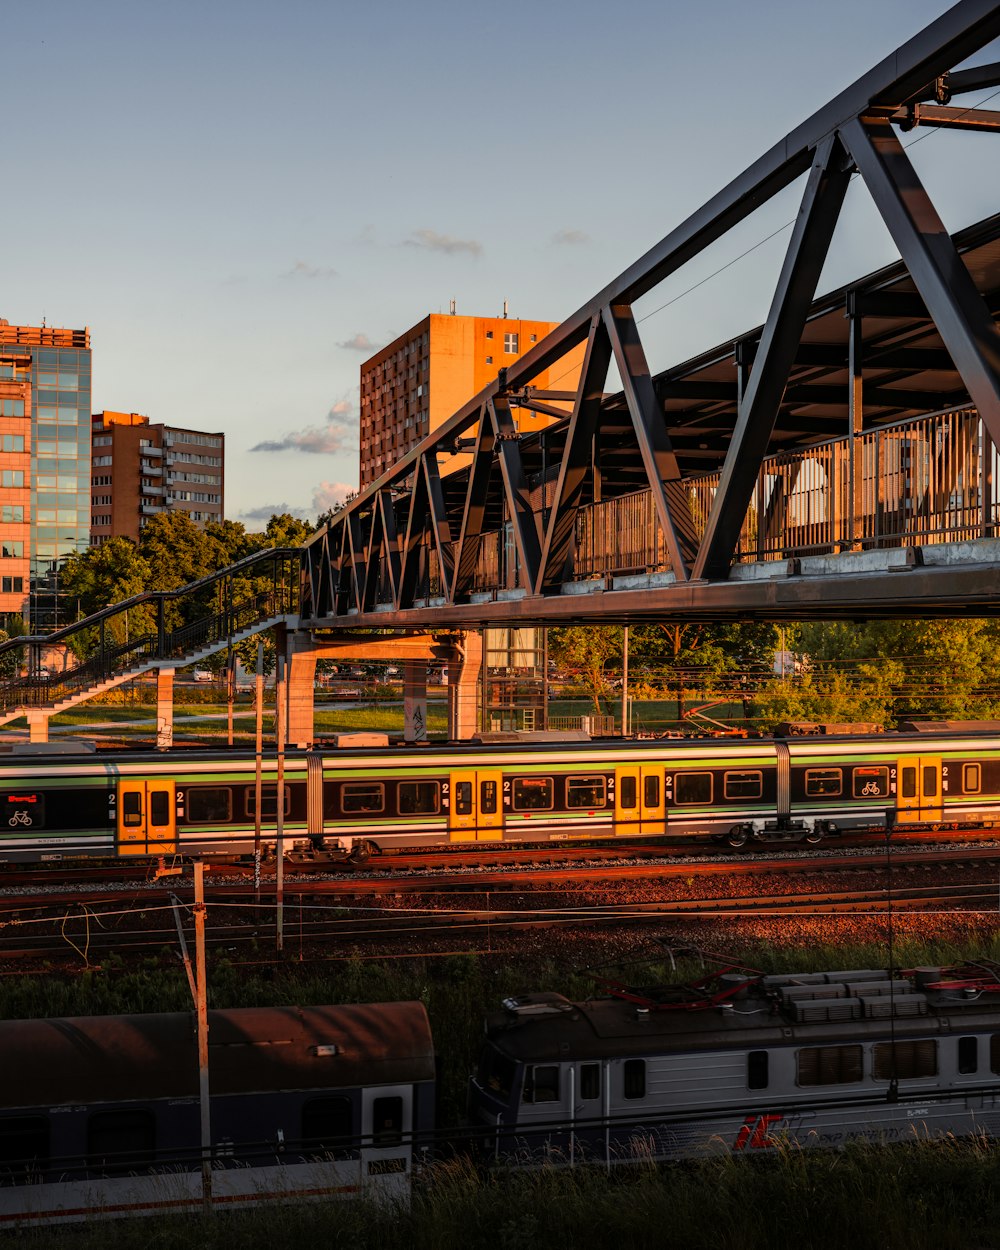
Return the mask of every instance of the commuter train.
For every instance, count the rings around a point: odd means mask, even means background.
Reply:
[[[893,827],[966,829],[1000,827],[1000,723],[941,723],[905,733],[774,737],[770,739],[527,741],[454,745],[341,746],[290,753],[285,757],[282,796],[282,849],[292,857],[365,859],[373,851],[459,846],[652,838],[711,838],[736,846],[767,840],[818,842],[830,834],[881,833]],[[0,862],[29,862],[85,856],[247,855],[254,850],[256,813],[255,759],[250,753],[83,753],[0,753]],[[276,847],[277,797],[276,760],[264,760],[260,822],[265,849]]]
[[[209,1169],[211,1202],[226,1208],[277,1199],[323,1200],[362,1195],[379,1200],[406,1201],[415,1156],[434,1122],[435,1064],[430,1026],[422,1004],[413,1002],[358,1006],[218,1010],[209,1013]],[[115,1217],[199,1210],[204,1202],[198,1047],[193,1014],[175,1013],[0,1022],[0,1048],[8,1076],[0,1093],[0,1229],[66,1222],[97,1214]]]
[[[919,969],[908,979],[873,970],[819,974],[721,978],[713,993],[685,990],[648,996],[638,994],[574,1003],[550,992],[507,1000],[502,1013],[490,1019],[478,1073],[470,1085],[470,1115],[499,1159],[610,1163],[691,1157],[713,1152],[756,1152],[780,1144],[835,1147],[860,1138],[888,1144],[928,1137],[1000,1133],[1000,968],[957,970]]]

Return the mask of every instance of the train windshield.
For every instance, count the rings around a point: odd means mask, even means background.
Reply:
[[[505,1099],[510,1097],[517,1068],[513,1059],[499,1051],[494,1045],[486,1043],[481,1054],[477,1077],[480,1088]]]

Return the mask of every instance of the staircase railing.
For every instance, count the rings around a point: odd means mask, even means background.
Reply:
[[[18,637],[0,643],[0,670],[11,674],[0,682],[0,709],[46,706],[161,659],[175,661],[209,647],[224,643],[253,625],[299,611],[302,550],[298,548],[274,548],[257,553],[173,591],[148,591],[103,609],[50,634]],[[43,654],[56,648],[63,652],[63,670],[52,674],[43,667]]]

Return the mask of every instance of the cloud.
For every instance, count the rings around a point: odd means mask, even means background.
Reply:
[[[581,230],[573,228],[562,228],[554,233],[550,241],[552,245],[582,245],[590,242],[590,236]]]
[[[430,229],[422,228],[413,231],[408,239],[404,241],[404,245],[447,254],[467,253],[477,258],[483,254],[483,245],[475,240],[460,240],[448,235],[444,235]]]
[[[356,448],[356,427],[351,403],[345,399],[334,403],[328,412],[325,425],[308,427],[302,430],[290,432],[280,439],[263,441],[250,448],[250,452],[275,452],[294,450],[311,454],[329,454]]]
[[[357,492],[357,485],[340,482],[321,481],[313,490],[312,507],[314,515],[320,515],[344,503],[347,496]]]
[[[337,271],[332,268],[315,266],[303,261],[297,261],[284,276],[289,278],[322,279],[328,279],[337,277]]]
[[[351,338],[345,341],[338,342],[337,346],[344,349],[365,353],[370,355],[373,354],[381,349],[380,345],[374,344],[364,332],[358,332]]]
[[[262,505],[256,508],[244,511],[239,514],[243,522],[268,522],[274,515],[296,514],[296,510],[289,504],[283,502],[271,505]]]

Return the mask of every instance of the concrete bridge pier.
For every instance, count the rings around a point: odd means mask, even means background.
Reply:
[[[27,712],[27,717],[29,733],[29,743],[47,743],[49,739],[48,725],[51,712],[46,709],[32,709]]]
[[[483,660],[483,633],[469,631],[455,639],[453,646],[453,659],[449,660],[448,681],[448,739],[461,740],[470,738],[477,732],[479,704],[478,698],[479,682]]]
[[[169,750],[173,744],[173,702],[175,669],[171,667],[156,670],[156,746],[158,750]]]

